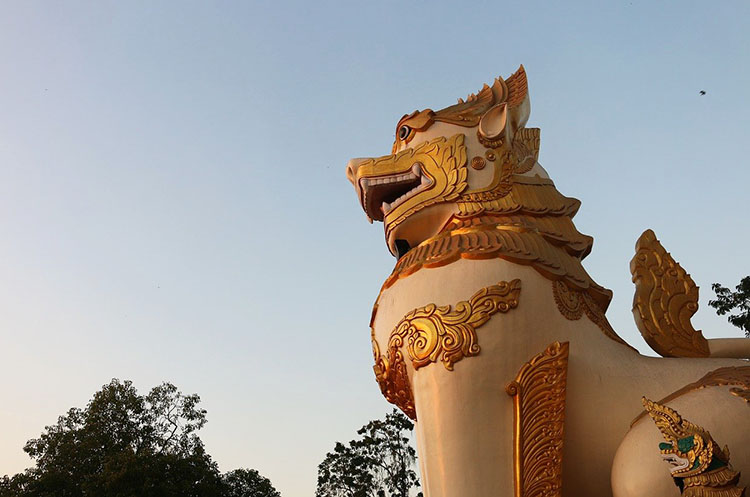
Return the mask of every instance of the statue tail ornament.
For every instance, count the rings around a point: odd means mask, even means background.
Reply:
[[[672,257],[663,247],[652,230],[645,230],[636,243],[636,253],[630,264],[631,272],[636,287],[633,304],[633,312],[636,324],[642,336],[652,349],[664,357],[693,357],[750,358],[750,339],[706,339],[700,330],[694,330],[690,320],[698,309],[698,287],[687,272]]]

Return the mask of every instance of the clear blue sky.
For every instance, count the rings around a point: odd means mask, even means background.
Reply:
[[[650,226],[701,287],[701,310],[693,322],[708,336],[741,336],[706,305],[713,280],[732,285],[750,272],[747,208],[750,113],[750,4],[745,1],[498,2],[272,1],[224,2],[49,2],[17,0],[0,6],[0,474],[19,472],[31,463],[20,448],[72,405],[81,406],[111,377],[132,379],[143,392],[164,379],[201,396],[210,420],[201,437],[223,470],[251,466],[270,478],[285,497],[305,497],[314,493],[317,465],[338,440],[349,440],[359,426],[389,410],[373,379],[368,326],[371,304],[394,262],[383,243],[382,225],[369,226],[343,173],[349,157],[388,154],[397,118],[417,108],[440,108],[525,64],[533,107],[529,125],[542,128],[541,162],[563,193],[583,200],[576,224],[597,239],[586,266],[597,281],[616,292],[608,317],[621,335],[644,352],[648,350],[632,323],[629,263],[637,236]]]

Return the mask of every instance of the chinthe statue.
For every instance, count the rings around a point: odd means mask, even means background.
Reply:
[[[369,220],[383,221],[387,248],[399,259],[378,294],[370,321],[375,376],[385,398],[415,420],[420,469],[425,497],[504,497],[569,496],[660,497],[681,495],[667,467],[660,462],[659,431],[642,410],[641,397],[655,398],[708,427],[733,449],[733,467],[750,474],[750,364],[750,339],[707,339],[689,323],[697,309],[698,287],[648,229],[638,241],[631,267],[636,288],[633,310],[639,330],[661,358],[643,356],[625,342],[610,325],[605,315],[612,293],[590,277],[580,262],[590,253],[593,239],[577,230],[572,220],[581,203],[560,193],[538,161],[540,129],[525,127],[530,110],[526,73],[522,67],[505,81],[501,77],[457,104],[438,111],[428,109],[407,114],[398,122],[391,156],[351,160],[345,171]]]

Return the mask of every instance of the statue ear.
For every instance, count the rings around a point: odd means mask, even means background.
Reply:
[[[506,103],[500,103],[495,105],[485,112],[482,116],[479,123],[478,128],[479,133],[485,138],[489,140],[497,140],[505,130],[507,121],[507,107]]]

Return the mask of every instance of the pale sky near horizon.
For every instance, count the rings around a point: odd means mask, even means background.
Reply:
[[[132,379],[142,393],[164,380],[201,396],[210,421],[200,435],[223,471],[249,466],[268,476],[285,497],[314,495],[317,466],[336,441],[350,440],[358,427],[390,410],[374,382],[368,325],[372,302],[394,263],[383,242],[382,224],[368,225],[343,171],[349,157],[388,155],[397,119],[416,108],[441,108],[524,65],[528,73],[532,110],[528,125],[542,128],[540,161],[563,194],[582,200],[576,226],[597,240],[585,266],[596,281],[616,292],[607,316],[620,334],[642,352],[652,354],[635,327],[630,310],[633,289],[628,268],[637,236],[650,227],[701,287],[700,309],[693,322],[707,337],[742,335],[706,306],[714,280],[732,286],[750,272],[747,206],[750,115],[750,3],[742,1],[623,2],[276,2],[0,1],[0,324],[0,475],[17,473],[32,463],[21,447],[71,406],[82,406],[110,378]]]

